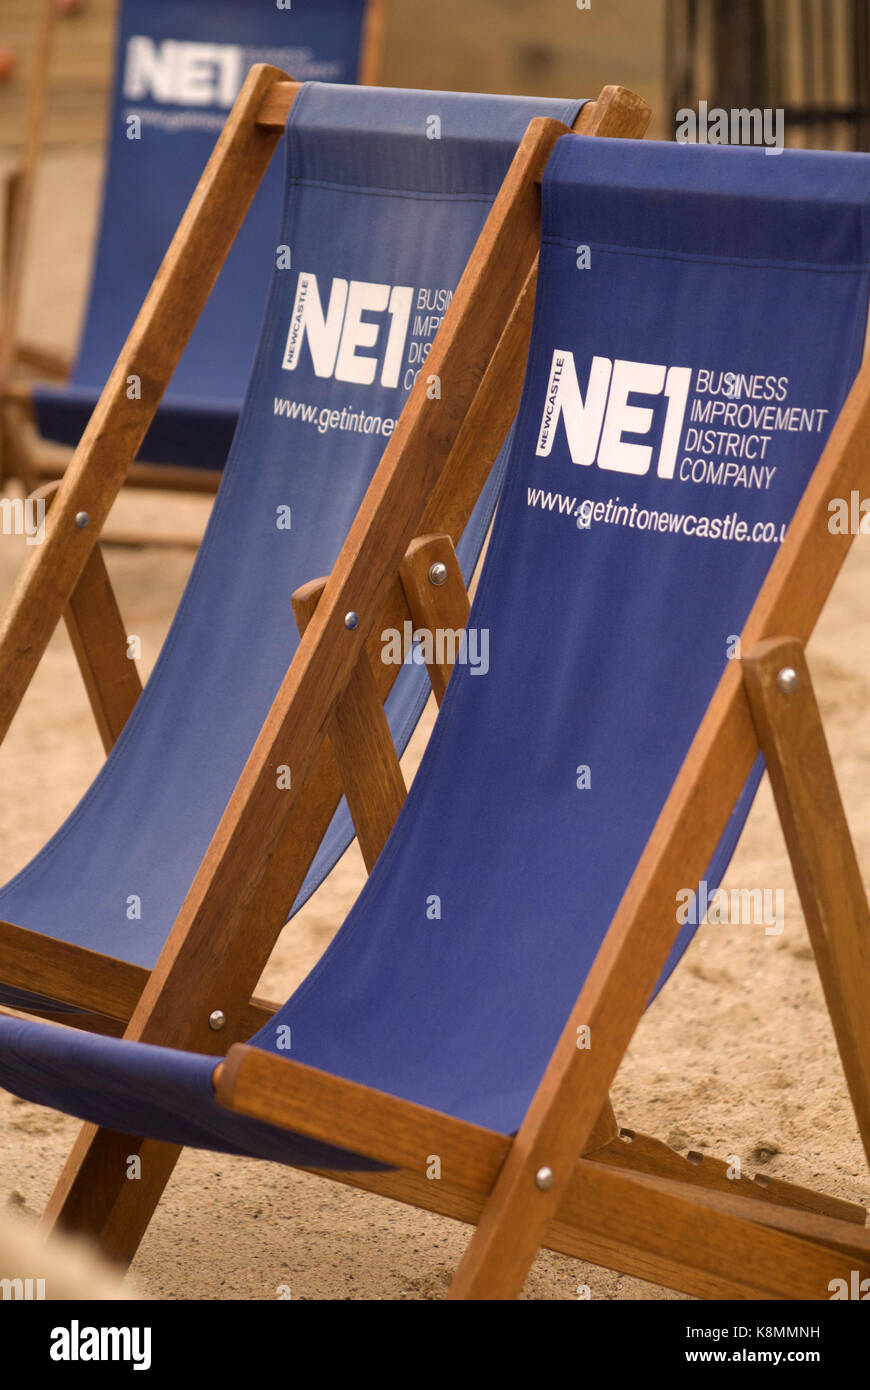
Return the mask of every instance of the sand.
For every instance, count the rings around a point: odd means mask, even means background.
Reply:
[[[621,1123],[665,1139],[677,1149],[740,1157],[745,1173],[760,1171],[868,1204],[868,1177],[769,787],[764,783],[724,886],[783,888],[786,910],[783,934],[767,937],[762,927],[703,927],[674,978],[644,1018],[617,1081],[613,1099]],[[160,1299],[272,1299],[287,1285],[296,1299],[427,1299],[442,1296],[468,1236],[459,1224],[265,1163],[188,1151],[181,1160],[132,1267],[141,1292]],[[58,631],[0,753],[0,881],[25,864],[69,812],[101,765],[102,753],[65,632]],[[812,670],[860,860],[870,867],[870,637],[867,622],[870,540],[858,538],[810,648]],[[51,294],[27,294],[27,324],[32,334],[63,348],[73,344],[97,183],[97,161],[80,154],[48,161],[40,203],[57,211],[38,225],[37,257]],[[0,1205],[31,1222],[40,1213],[77,1131],[76,1122],[0,1092]],[[191,551],[111,550],[109,564],[128,631],[142,637],[144,676],[153,664],[191,565]],[[283,999],[316,961],[358,893],[365,874],[355,845],[304,911],[286,928],[263,976],[260,993]],[[566,1258],[544,1252],[528,1277],[524,1298],[573,1299],[583,1284],[599,1299],[673,1298],[679,1295]],[[132,494],[120,499],[118,524],[184,533],[201,530],[209,505],[203,500]],[[4,536],[0,540],[0,603],[6,598],[25,553],[24,541]],[[431,725],[431,710],[405,759],[410,776]],[[65,268],[54,263],[49,247],[64,247]]]

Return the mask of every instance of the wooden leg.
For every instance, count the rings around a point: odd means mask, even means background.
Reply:
[[[44,1227],[89,1237],[97,1243],[107,1258],[127,1267],[132,1259],[182,1150],[178,1147],[128,1136],[86,1123],[82,1128],[53,1192],[43,1217]],[[131,1160],[140,1159],[140,1176],[132,1176],[136,1169]]]
[[[809,933],[865,1151],[870,1158],[870,911],[801,642],[792,638],[773,638],[754,646],[743,660],[744,679],[761,747],[764,754]]]
[[[329,739],[341,773],[345,794],[367,870],[371,872],[386,842],[407,795],[407,790],[385,712],[379,696],[367,654],[364,650],[356,670],[330,721]]]
[[[34,468],[34,463],[25,435],[25,425],[16,401],[0,400],[0,432],[2,436],[3,460],[0,470],[0,486],[7,477],[17,478],[22,484],[27,495],[32,493],[37,481],[37,474]]]
[[[341,776],[345,794],[367,870],[371,872],[408,794],[368,652],[364,647],[354,672],[329,721],[329,741]],[[319,578],[294,592],[292,603],[299,631],[303,636],[327,582]]]
[[[135,661],[127,654],[128,640],[100,546],[90,554],[64,613],[64,617],[104,748],[108,754],[122,731],[141,693],[142,687]]]
[[[9,296],[13,290],[13,275],[15,268],[15,245],[19,220],[19,209],[25,177],[25,169],[21,166],[9,169],[2,181],[2,212],[3,226],[2,255],[4,326],[4,350],[6,346],[6,335],[8,328]],[[13,343],[10,356],[14,358],[17,345]]]
[[[404,802],[407,791],[383,706],[381,693],[369,662],[381,658],[377,644],[371,639],[329,723],[329,742],[337,764],[367,870],[371,872]],[[398,574],[413,626],[433,633],[448,628],[454,632],[465,628],[469,609],[467,592],[451,538],[446,534],[418,537],[410,544]],[[322,578],[308,582],[293,594],[292,603],[300,635],[304,635],[328,581]],[[428,667],[434,693],[440,706],[452,669],[452,662],[435,660]]]
[[[126,723],[141,693],[142,685],[135,663],[127,654],[128,639],[99,542],[90,553],[64,612],[64,618],[105,752],[109,753]],[[56,481],[41,486],[32,495],[33,500],[43,502],[48,511],[61,485]]]

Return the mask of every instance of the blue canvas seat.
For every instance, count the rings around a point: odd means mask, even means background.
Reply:
[[[249,68],[267,61],[290,72],[297,81],[355,82],[358,76],[366,0],[325,0],[283,8],[234,0],[124,0],[120,7],[101,217],[83,331],[69,384],[38,386],[33,395],[37,425],[43,437],[69,445],[77,444],[173,235]],[[211,470],[222,468],[233,437],[258,336],[281,203],[282,174],[278,158],[269,169],[142,447],[142,458],[154,463]]]
[[[345,87],[313,83],[301,88],[287,125],[286,184],[282,221],[259,260],[273,268],[264,319],[242,416],[200,553],[155,670],[111,756],[78,807],[40,853],[0,893],[0,919],[150,969],[156,961],[297,645],[289,598],[301,584],[330,571],[513,155],[532,117],[546,113],[572,123],[582,103]],[[398,747],[406,744],[428,694],[425,670],[404,670],[387,705]],[[469,576],[482,546],[502,475],[499,462],[458,547],[461,564]],[[297,902],[303,902],[354,836],[343,809],[330,828]],[[0,951],[0,1003],[47,1008],[54,1001],[5,985]],[[444,138],[430,141],[424,133],[433,110],[439,113]]]
[[[749,614],[860,364],[868,304],[870,160],[857,156],[649,145],[566,136],[557,143],[543,182],[543,232],[534,330],[504,490],[469,628],[487,637],[488,665],[457,664],[416,780],[378,864],[323,958],[252,1045],[506,1135],[517,1131]],[[214,1058],[0,1019],[0,1082],[14,1092],[116,1130],[288,1163],[364,1171],[369,1159],[225,1110],[213,1098]],[[760,775],[758,767],[733,810],[706,877],[715,886],[728,863]],[[666,968],[672,970],[693,932],[687,923]]]

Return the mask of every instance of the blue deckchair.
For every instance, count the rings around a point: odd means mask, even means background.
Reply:
[[[70,445],[77,444],[248,70],[253,64],[267,61],[288,70],[298,80],[355,83],[362,60],[366,0],[299,0],[291,7],[228,0],[124,0],[120,8],[102,211],[84,326],[69,383],[62,386],[40,385],[31,394],[37,425],[42,437]],[[200,484],[214,485],[214,471],[223,466],[234,432],[256,344],[269,277],[283,180],[277,159],[264,178],[241,231],[143,445],[142,456],[151,463],[199,470]],[[197,477],[164,469],[157,475],[160,485],[196,485]]]
[[[703,877],[715,888],[741,829],[761,770],[732,636],[768,637],[780,620],[807,636],[849,543],[827,529],[830,492],[868,478],[865,431],[870,405],[870,370],[861,375],[819,463],[860,362],[868,307],[870,162],[864,157],[625,144],[563,137],[544,173],[542,245],[534,326],[523,396],[491,547],[469,621],[467,650],[489,659],[458,662],[416,780],[375,869],[323,959],[276,1016],[217,1070],[212,1057],[0,1019],[0,1081],[16,1093],[121,1132],[309,1167],[480,1224],[454,1286],[454,1297],[514,1297],[541,1242],[702,1295],[828,1298],[831,1279],[870,1269],[870,1236],[850,1222],[628,1173],[582,1158],[636,1017],[678,960],[694,928],[679,926],[680,891]],[[262,817],[264,860],[277,835],[259,773],[280,743],[304,771],[310,731],[323,716],[305,702],[317,686],[327,709],[354,663],[337,668],[344,614],[356,599],[380,611],[356,525],[309,631],[220,830],[220,872],[245,892],[259,870],[237,829],[248,815]],[[835,835],[839,890],[854,870],[825,769],[818,771],[809,684],[797,643],[789,644],[797,668],[783,667],[781,643],[749,655],[749,667],[798,720],[822,801],[817,836]],[[412,464],[388,450],[365,504],[372,530],[400,483],[426,501]],[[847,1060],[861,1020],[832,1010],[861,1122],[861,1071]],[[789,763],[764,739],[779,796]],[[846,942],[854,925],[835,921],[827,901],[826,937]],[[205,881],[193,905],[207,917],[210,889]],[[675,857],[657,877],[658,855],[673,844]],[[832,886],[817,879],[804,906]],[[491,244],[491,270],[507,238]]]
[[[546,112],[572,123],[583,103],[310,85],[295,98],[286,127],[286,189],[283,219],[276,254],[260,341],[244,409],[223,484],[187,589],[151,679],[101,773],[69,819],[30,864],[1,890],[0,1002],[39,1009],[86,1005],[95,962],[76,968],[64,994],[15,986],[9,951],[22,949],[29,978],[51,943],[21,937],[20,928],[146,970],[154,966],[296,646],[289,596],[305,581],[330,570],[432,340],[528,120]],[[404,748],[428,694],[427,674],[418,666],[403,671],[386,707],[398,746]],[[496,465],[457,549],[464,574],[471,575],[491,517],[502,472]],[[344,808],[334,820],[295,904],[304,902],[354,837]],[[91,1002],[91,1014],[106,1013],[120,1031],[145,980],[135,969],[110,1010]],[[426,139],[427,122],[437,111],[442,139]]]

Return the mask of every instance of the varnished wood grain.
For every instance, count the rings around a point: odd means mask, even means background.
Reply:
[[[100,547],[95,547],[89,555],[64,614],[65,621],[104,748],[108,754],[122,731],[141,693],[142,687],[135,661],[127,656],[128,640]]]
[[[766,1175],[731,1177],[729,1164],[712,1156],[695,1153],[684,1156],[653,1136],[623,1131],[607,1145],[594,1151],[596,1162],[655,1176],[672,1178],[685,1184],[787,1206],[865,1225],[867,1213],[863,1206]]]
[[[510,1147],[510,1139],[437,1112],[254,1047],[236,1045],[215,1071],[215,1090],[218,1100],[229,1109],[343,1148],[365,1157],[425,1174],[430,1156],[438,1155],[444,1178],[478,1190],[489,1190]]]
[[[367,650],[363,649],[346,689],[337,702],[329,725],[328,742],[336,762],[361,852],[368,872],[373,868],[399,814],[407,793],[398,757]],[[293,596],[293,608],[301,636],[314,612],[326,582],[322,580],[305,586]]]
[[[147,968],[5,921],[0,921],[0,979],[5,984],[127,1025],[149,976]],[[270,1019],[278,1007],[275,1002],[254,998],[244,1004],[242,1025],[250,1036]],[[87,1026],[87,1017],[82,1017],[78,1026]],[[59,1021],[70,1021],[58,1014]],[[97,1019],[94,1031],[100,1031]]]
[[[149,974],[146,969],[64,941],[0,920],[0,978],[4,984],[119,1020],[127,1022],[135,1007]]]
[[[457,631],[466,627],[470,605],[461,570],[450,535],[443,534],[417,537],[410,545],[400,567],[400,578],[415,629],[424,629],[435,637],[439,630]],[[452,670],[452,662],[438,660],[437,645],[433,653],[433,660],[427,667],[435,697],[440,707]],[[444,565],[448,579],[437,587],[429,578],[432,565]]]
[[[578,134],[614,138],[639,138],[646,132],[651,115],[651,107],[643,98],[629,89],[615,84],[604,87],[596,102],[586,103],[579,113],[574,128]]]
[[[870,1161],[870,910],[801,641],[793,638],[776,638],[756,644],[743,658],[742,666],[756,730],[769,774],[807,926],[865,1152]],[[777,686],[778,672],[789,667],[797,673],[797,688],[789,695]]]

